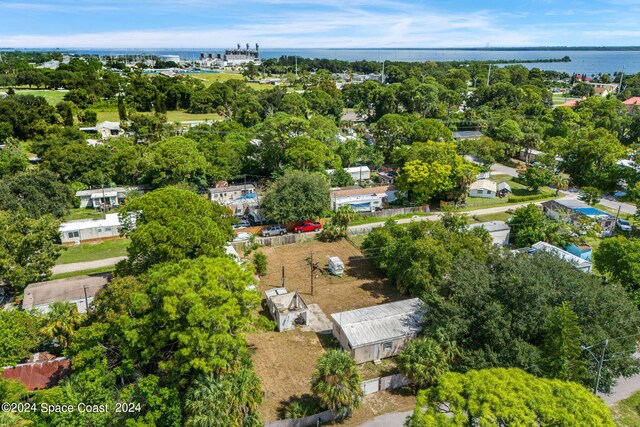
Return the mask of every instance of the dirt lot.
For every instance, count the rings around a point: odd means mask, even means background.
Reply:
[[[346,241],[332,243],[311,242],[258,249],[267,255],[268,263],[267,274],[261,278],[257,288],[264,294],[265,289],[281,286],[283,264],[285,268],[285,288],[290,291],[298,291],[307,304],[317,303],[327,316],[333,313],[399,300],[406,298],[386,283],[356,247]],[[264,395],[260,410],[263,421],[278,420],[278,409],[293,396],[301,396],[310,393],[310,379],[317,360],[327,348],[338,345],[330,336],[296,330],[281,332],[262,332],[249,335],[248,340],[255,349],[253,360],[255,368],[263,383]],[[354,413],[353,420],[362,421],[389,411],[412,409],[416,397],[385,392],[366,397],[361,408]],[[345,274],[338,278],[317,270],[314,275],[314,296],[310,293],[310,269],[307,259],[312,251],[319,268],[325,269],[329,256],[338,256],[345,264]],[[347,421],[348,425],[357,425]]]
[[[261,292],[273,287],[279,287],[281,283],[283,264],[285,268],[285,288],[290,291],[298,291],[306,303],[317,303],[327,316],[333,313],[395,301],[406,298],[388,284],[372,266],[368,260],[364,259],[360,250],[345,240],[328,243],[310,241],[297,244],[274,247],[266,247],[259,249],[267,255],[268,263],[267,274],[262,277],[258,287]],[[325,270],[329,256],[338,256],[345,264],[345,274],[339,278],[316,270],[314,276],[314,295],[311,295],[310,268],[307,259],[312,253],[319,267]]]

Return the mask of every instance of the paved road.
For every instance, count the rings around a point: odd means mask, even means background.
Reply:
[[[516,169],[500,164],[495,164],[490,167],[492,172],[496,172],[498,174],[504,174],[516,177],[518,176],[518,173]]]
[[[620,207],[620,213],[635,214],[637,210],[636,206],[628,203],[618,202],[614,198],[607,196],[607,198],[602,198],[599,203],[615,211],[617,211]]]
[[[640,374],[638,374],[627,378],[622,378],[618,379],[616,386],[612,390],[611,394],[607,394],[609,395],[599,393],[598,395],[604,400],[607,405],[611,406],[639,391],[640,391]]]
[[[123,256],[121,257],[117,257],[98,260],[92,261],[75,263],[55,265],[52,269],[52,274],[54,275],[72,272],[94,269],[99,268],[112,266],[116,264],[120,261],[128,257]]]
[[[362,424],[357,427],[403,427],[407,416],[411,415],[413,411],[409,411],[405,412],[395,412],[382,415],[379,416]]]

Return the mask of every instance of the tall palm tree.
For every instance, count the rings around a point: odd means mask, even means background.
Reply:
[[[330,350],[319,359],[311,380],[313,393],[317,396],[324,405],[337,412],[348,413],[350,409],[359,407],[361,398],[363,394],[361,387],[361,377],[357,366],[354,360],[348,353],[338,350]]]
[[[66,302],[55,302],[50,305],[50,310],[46,317],[46,324],[40,330],[40,334],[48,340],[56,340],[63,348],[67,348],[75,331],[82,324],[83,316],[77,310],[76,305]]]
[[[562,175],[561,174],[557,174],[552,177],[552,181],[551,182],[556,188],[556,197],[559,193],[559,191],[568,188],[568,179]]]

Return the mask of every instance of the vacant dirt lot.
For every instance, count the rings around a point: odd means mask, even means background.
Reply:
[[[328,243],[311,241],[303,243],[258,249],[267,255],[268,263],[267,274],[261,278],[258,287],[263,294],[266,289],[281,286],[283,264],[285,269],[285,288],[290,291],[298,291],[307,304],[317,303],[327,316],[333,313],[399,300],[405,298],[388,284],[362,255],[360,251],[347,241]],[[262,380],[264,396],[260,410],[263,421],[278,420],[278,409],[293,397],[311,393],[310,380],[317,360],[326,349],[336,345],[329,336],[297,330],[282,332],[264,332],[252,334],[248,337],[249,342],[255,349],[253,360],[256,371]],[[410,409],[415,402],[415,397],[384,392],[378,396],[368,396],[359,410],[354,413],[354,419],[362,421],[379,414],[395,410]],[[325,271],[329,256],[338,256],[345,264],[345,274],[341,277],[331,276]],[[314,294],[311,296],[309,259],[311,252],[320,269],[314,272]]]
[[[290,291],[298,291],[307,304],[316,302],[328,317],[332,313],[390,302],[406,298],[389,285],[363,256],[361,251],[345,240],[328,243],[310,241],[297,244],[274,247],[266,247],[259,249],[267,255],[268,263],[267,274],[261,278],[258,288],[262,292],[269,288],[281,286],[283,265],[285,270],[285,288]],[[341,277],[329,275],[326,268],[330,256],[338,256],[345,264],[345,274]],[[307,260],[311,254],[321,270],[316,270],[314,274],[314,294],[311,296],[310,267]]]

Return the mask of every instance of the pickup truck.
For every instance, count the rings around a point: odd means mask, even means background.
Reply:
[[[287,233],[286,228],[282,225],[275,225],[262,229],[261,234],[263,237],[267,237],[278,236],[283,235]]]
[[[296,233],[309,232],[318,231],[322,229],[322,225],[318,222],[305,222],[296,226],[295,226],[293,231]]]

